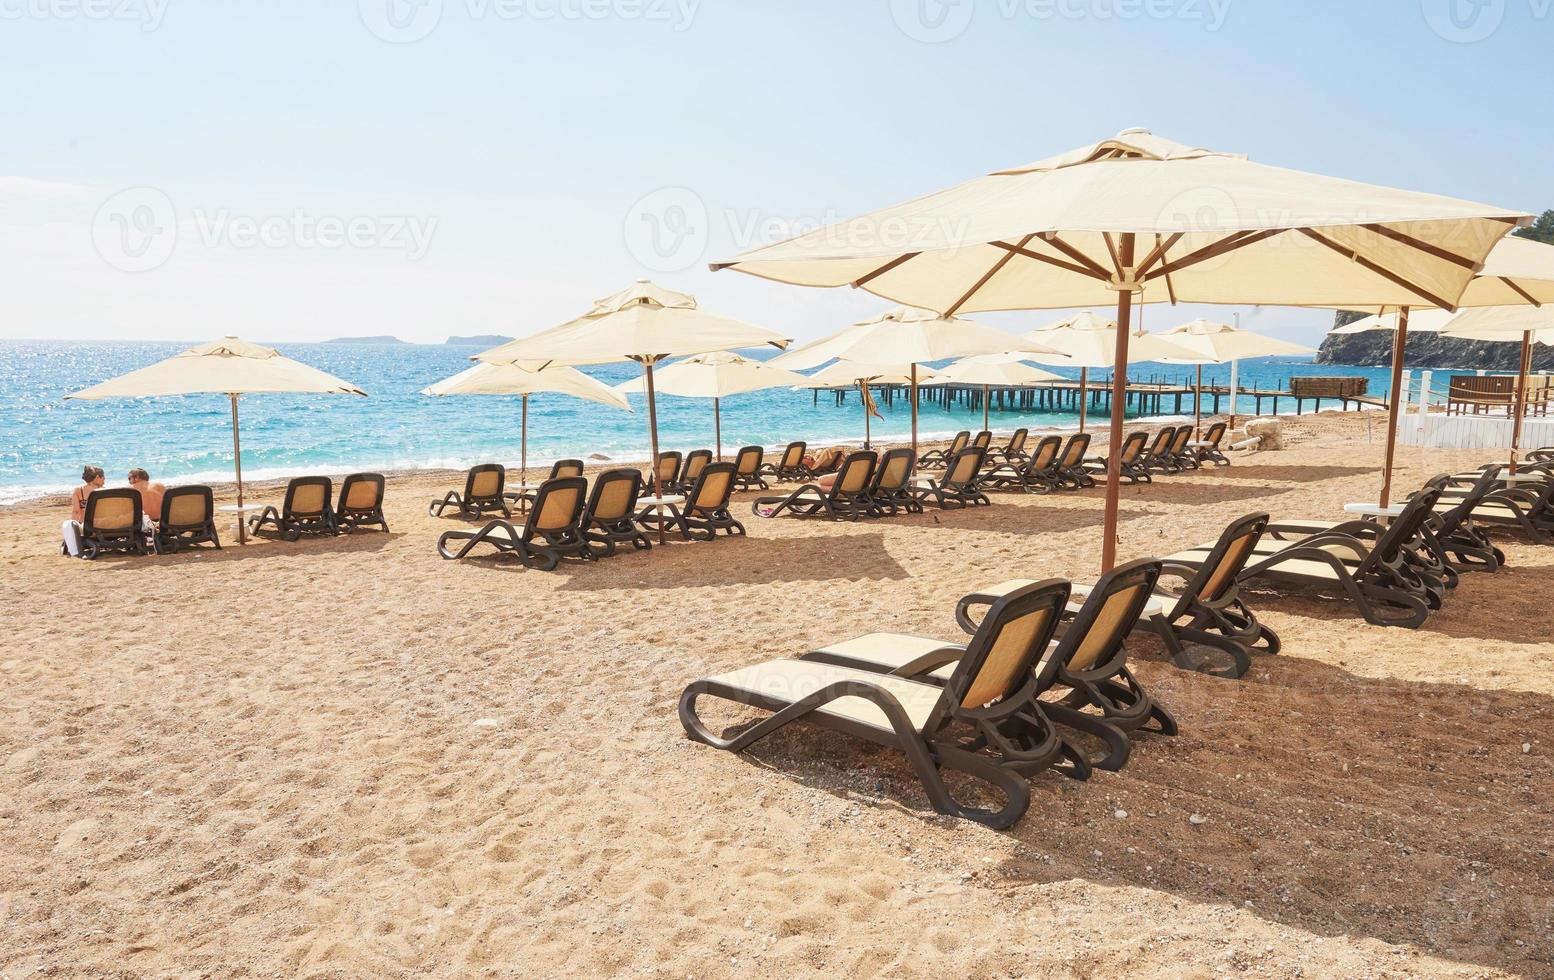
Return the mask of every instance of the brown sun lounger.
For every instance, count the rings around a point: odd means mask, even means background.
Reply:
[[[692,451],[685,456],[682,467],[674,480],[664,485],[666,493],[683,495],[689,493],[698,481],[705,467],[713,461],[713,454],[711,450],[699,449]]]
[[[380,527],[385,534],[390,531],[383,509],[386,480],[382,474],[372,473],[355,473],[347,476],[343,481],[333,520],[338,532],[351,533],[363,527]]]
[[[148,553],[144,522],[142,498],[138,489],[127,488],[95,489],[88,495],[78,536],[81,557],[91,560],[104,553],[127,553],[143,555]]]
[[[464,559],[476,546],[489,545],[499,554],[516,556],[524,566],[546,571],[555,570],[564,554],[591,560],[594,555],[582,532],[581,524],[588,482],[581,476],[550,479],[540,486],[521,530],[505,518],[493,520],[477,531],[456,530],[444,532],[437,541],[437,551],[446,560]]]
[[[303,476],[289,480],[281,509],[266,505],[259,515],[250,520],[249,530],[256,533],[272,525],[277,534],[289,541],[295,541],[303,534],[337,534],[332,507],[333,483],[327,476]]]
[[[1190,445],[1193,439],[1193,425],[1181,425],[1177,429],[1169,448],[1170,457],[1175,462],[1178,472],[1202,467],[1195,450]]]
[[[1182,468],[1171,452],[1171,448],[1177,437],[1178,427],[1168,426],[1158,430],[1146,453],[1138,461],[1138,467],[1148,474],[1177,472]]]
[[[845,458],[830,489],[825,489],[816,484],[805,484],[788,495],[757,498],[752,504],[752,512],[756,517],[775,518],[785,512],[798,517],[822,516],[835,520],[856,520],[869,515],[872,502],[867,493],[879,458],[874,451],[855,451]]]
[[[428,506],[428,516],[439,517],[449,508],[455,509],[459,516],[470,519],[478,519],[491,512],[499,512],[505,517],[511,518],[511,512],[504,496],[506,469],[503,465],[493,463],[473,466],[467,471],[465,487],[462,494],[458,491],[449,491],[441,499],[432,501]]]
[[[1033,452],[1026,458],[1008,459],[992,467],[980,477],[979,483],[984,490],[1010,490],[1018,488],[1030,493],[1047,493],[1056,488],[1056,465],[1063,446],[1063,438],[1057,435],[1048,435],[1039,440]]]
[[[985,449],[969,447],[962,450],[953,457],[943,476],[937,480],[930,479],[914,487],[914,496],[921,502],[931,499],[942,509],[948,509],[990,505],[991,501],[977,483],[984,459]]]
[[[210,487],[201,485],[173,487],[164,493],[160,517],[153,540],[155,548],[159,553],[172,554],[181,548],[203,543],[212,543],[218,551],[221,547],[216,527],[213,493]]]
[[[642,474],[636,469],[623,468],[605,471],[596,478],[580,523],[583,536],[594,548],[594,553],[601,557],[613,556],[619,544],[630,544],[634,550],[651,550],[651,542],[635,519],[636,504],[642,489]]]
[[[812,479],[814,475],[804,462],[807,446],[802,440],[788,443],[778,461],[763,463],[760,472],[762,476],[769,477],[778,482],[794,482]]]
[[[949,460],[969,445],[971,434],[969,430],[961,430],[954,435],[949,446],[945,449],[939,450],[929,450],[921,454],[918,460],[918,469],[944,469],[948,464]]]
[[[1025,450],[1030,430],[1026,428],[1018,428],[1011,436],[1007,443],[1003,446],[990,449],[987,455],[988,462],[1011,463],[1021,462],[1029,457]]]
[[[557,479],[583,476],[585,467],[583,460],[574,458],[557,459],[553,464],[545,480],[541,481],[541,485],[546,482]],[[538,490],[521,490],[507,491],[503,494],[505,499],[517,505],[521,513],[534,501]]]
[[[735,489],[741,491],[770,489],[769,485],[762,476],[764,452],[763,447],[753,445],[740,448],[735,457]]]
[[[1209,426],[1201,439],[1189,444],[1189,448],[1195,455],[1200,464],[1207,463],[1226,466],[1231,465],[1231,460],[1222,452],[1221,445],[1228,429],[1227,423],[1223,421],[1216,421]]]
[[[1062,764],[1078,778],[1089,774],[1082,756],[1053,728],[1036,696],[1053,677],[1052,668],[1037,665],[1049,645],[1068,594],[1067,583],[1056,579],[1007,596],[994,605],[981,629],[964,648],[954,647],[955,665],[943,679],[914,679],[808,659],[777,660],[695,681],[683,691],[678,715],[690,739],[737,753],[793,723],[802,721],[904,751],[936,812],[973,820],[998,829],[1014,825],[1031,803],[1027,777]],[[729,738],[714,734],[697,712],[702,697],[718,698],[773,713]],[[943,770],[958,771],[994,786],[1006,802],[995,810],[958,802],[943,779]]]
[[[1160,561],[1145,559],[1122,564],[1096,582],[1039,669],[1053,675],[1040,691],[1059,691],[1058,698],[1041,700],[1039,705],[1053,721],[1102,740],[1108,751],[1094,765],[1111,770],[1121,769],[1131,752],[1130,734],[1152,723],[1161,734],[1176,735],[1177,727],[1170,714],[1157,704],[1127,668],[1125,642],[1150,598],[1160,573]],[[880,633],[823,648],[806,656],[829,663],[942,682],[955,659],[955,647],[944,643],[933,651],[901,643],[879,642]],[[986,602],[991,608],[982,622],[968,629],[974,635],[980,634],[1000,602],[1047,583],[1024,583]]]
[[[984,450],[984,457],[991,447],[992,434],[990,430],[982,430],[977,432],[970,444],[970,448],[978,448]]]
[[[911,481],[915,455],[910,448],[894,448],[886,451],[880,458],[866,492],[870,505],[870,516],[895,515],[904,511],[908,513],[923,513],[923,507],[912,491]]]
[[[1123,482],[1131,484],[1140,483],[1152,483],[1152,476],[1141,463],[1149,437],[1145,431],[1132,431],[1123,440],[1120,455],[1120,471]],[[1092,456],[1085,460],[1084,469],[1093,479],[1104,480],[1109,472],[1109,456]]]

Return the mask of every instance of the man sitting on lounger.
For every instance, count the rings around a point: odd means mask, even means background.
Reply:
[[[148,531],[152,529],[156,521],[160,519],[162,504],[166,491],[165,484],[151,482],[148,472],[142,468],[134,468],[129,471],[127,478],[130,485],[140,493],[144,518]]]

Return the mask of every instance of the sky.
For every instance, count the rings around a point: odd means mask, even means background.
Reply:
[[[1138,127],[1267,163],[1537,212],[1554,206],[1554,129],[1546,119],[1554,0],[589,0],[0,0],[0,338],[196,340],[229,333],[271,342],[382,334],[434,344],[453,334],[524,334],[563,322],[640,276],[698,295],[702,306],[806,339],[828,333],[890,305],[862,291],[805,289],[707,269],[708,261]],[[1156,330],[1205,315],[1315,346],[1332,314],[1288,309],[1150,306],[1143,325]],[[1062,310],[978,315],[996,326],[1024,330],[1057,319]]]

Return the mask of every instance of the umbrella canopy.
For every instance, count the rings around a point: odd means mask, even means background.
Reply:
[[[1117,322],[1086,311],[1037,328],[1020,336],[1021,343],[1049,347],[1061,353],[1062,359],[1034,355],[1030,360],[1053,365],[1086,368],[1109,368],[1114,366],[1117,347]],[[1135,334],[1129,337],[1127,362],[1158,361],[1187,353],[1183,349],[1152,334]]]
[[[1258,357],[1311,354],[1317,352],[1312,348],[1266,336],[1228,324],[1199,319],[1160,332],[1154,335],[1174,347],[1187,352],[1187,358],[1172,353],[1156,358],[1167,363],[1194,364],[1218,364],[1230,361]]]
[[[466,395],[516,395],[521,397],[521,423],[520,484],[527,484],[527,456],[528,400],[531,394],[550,392],[564,394],[631,411],[630,404],[622,394],[573,368],[554,365],[537,371],[515,364],[480,363],[422,390],[421,394],[433,396]]]
[[[235,480],[237,488],[239,543],[247,543],[243,518],[244,490],[242,479],[238,401],[239,394],[267,393],[367,394],[351,383],[281,355],[278,351],[229,336],[190,349],[165,360],[65,397],[90,400],[120,397],[146,397],[210,393],[225,394],[229,397],[233,435]]]
[[[364,391],[350,383],[307,365],[283,356],[275,349],[252,344],[235,337],[226,337],[192,348],[167,359],[67,396],[73,399],[100,399],[122,397],[149,397],[186,394],[317,393],[366,395]]]
[[[838,361],[822,370],[804,377],[800,388],[825,388],[848,387],[863,382],[878,384],[894,385],[911,383],[914,365],[908,364],[870,364],[853,361]],[[937,376],[937,372],[927,368],[916,366],[916,376],[920,384]]]
[[[1037,345],[1027,344],[1011,335],[979,323],[955,317],[942,317],[930,311],[902,306],[774,358],[772,365],[796,370],[814,367],[836,357],[873,364],[917,364],[972,355],[1019,351],[1057,356],[1059,352]]]
[[[1035,163],[1006,170],[714,264],[783,282],[815,286],[850,285],[947,315],[983,310],[1085,307],[1116,303],[1118,329],[1101,564],[1109,570],[1115,559],[1127,353],[1133,304],[1158,301],[1298,305],[1454,305],[1497,240],[1532,215],[1441,196],[1398,190],[1252,163],[1241,155],[1180,144],[1138,129],[1127,132]]]
[[[519,363],[533,366],[593,364],[626,361],[655,364],[665,359],[743,347],[772,346],[783,350],[791,339],[769,330],[700,309],[692,296],[663,288],[644,279],[626,289],[596,301],[584,315],[561,325],[502,345],[475,356],[489,363]]]
[[[1017,354],[993,354],[964,358],[936,372],[936,376],[926,383],[930,385],[980,385],[983,389],[984,429],[990,429],[990,388],[995,387],[1026,387],[1048,382],[1065,380],[1060,376],[1013,359]]]
[[[657,372],[655,380],[657,391],[678,396],[713,398],[716,457],[721,462],[721,399],[728,396],[776,387],[802,385],[808,380],[803,376],[726,350],[693,356],[666,366]],[[646,389],[645,378],[633,379],[616,386],[617,392],[642,392]]]

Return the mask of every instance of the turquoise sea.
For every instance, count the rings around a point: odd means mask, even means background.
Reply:
[[[419,394],[420,389],[465,368],[480,348],[405,344],[281,344],[282,353],[352,381],[371,397],[263,395],[244,397],[240,404],[245,478],[251,480],[357,469],[461,468],[483,461],[518,462],[519,404],[517,397],[477,396],[434,398]],[[162,481],[231,481],[232,451],[228,401],[218,395],[85,402],[64,400],[66,394],[172,355],[192,343],[0,341],[0,504],[72,488],[84,463],[105,467],[110,485],[120,484],[130,466],[142,466]],[[819,445],[862,440],[862,415],[855,392],[840,408],[831,394],[779,389],[726,398],[722,405],[724,452],[745,444],[776,445],[798,437]],[[643,397],[632,395],[635,415],[554,394],[531,397],[529,459],[531,466],[559,457],[601,454],[622,462],[642,461],[649,453]],[[712,445],[712,409],[709,401],[662,396],[658,413],[663,448],[685,450]],[[1243,386],[1280,387],[1292,374],[1367,375],[1372,395],[1385,392],[1385,370],[1311,365],[1294,358],[1242,362],[1239,381]],[[981,412],[924,407],[919,430],[928,437],[980,426]],[[994,410],[992,428],[1076,426],[1076,414]],[[871,428],[875,439],[903,438],[911,429],[905,400],[898,399]],[[1192,368],[1144,363],[1130,369],[1134,378],[1187,381]],[[583,369],[608,384],[618,383],[640,372],[634,365],[618,364]],[[1205,381],[1228,382],[1229,367],[1205,368]],[[1238,411],[1251,411],[1251,399],[1242,399]],[[1056,371],[1077,378],[1077,369]]]

